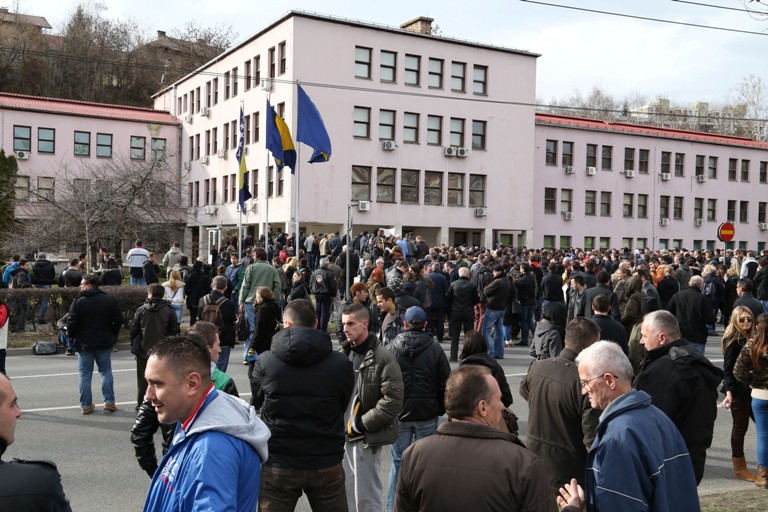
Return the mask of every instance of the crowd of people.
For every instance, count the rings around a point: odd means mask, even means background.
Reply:
[[[169,280],[161,285],[155,257],[137,242],[126,258],[133,285],[147,285],[147,302],[135,313],[129,334],[137,363],[137,420],[131,435],[139,464],[152,478],[145,509],[293,510],[303,493],[314,510],[435,510],[439,509],[518,510],[699,510],[697,487],[704,475],[706,456],[713,439],[719,391],[734,420],[731,439],[734,476],[768,489],[768,258],[750,251],[550,250],[431,246],[419,236],[387,236],[382,231],[350,237],[320,233],[299,237],[279,234],[270,245],[238,251],[233,244],[190,266],[176,243],[163,258]],[[80,400],[83,415],[94,411],[89,377],[95,361],[101,374],[105,411],[116,411],[110,366],[111,349],[121,324],[98,276],[85,273],[65,326],[81,365]],[[529,410],[525,443],[520,440],[510,389],[499,360],[516,347],[534,359],[518,390]],[[251,403],[240,400],[227,372],[232,350],[240,340],[251,389]],[[722,327],[723,370],[705,358],[704,349],[719,323]],[[757,473],[750,470],[743,443],[752,416],[757,430]],[[2,383],[0,408],[11,416],[19,413]],[[163,459],[158,463],[152,438],[159,427],[163,432]],[[386,449],[393,462],[387,482],[379,477]],[[182,305],[189,310],[189,330],[181,334]]]

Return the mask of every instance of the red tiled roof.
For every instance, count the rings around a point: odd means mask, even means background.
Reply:
[[[88,117],[154,123],[159,124],[179,124],[179,121],[166,111],[119,105],[86,102],[64,99],[40,97],[8,93],[0,93],[0,109],[21,110]]]
[[[18,13],[10,12],[6,9],[0,10],[0,22],[27,24],[35,26],[44,29],[50,29],[52,28],[45,17],[28,15]]]
[[[757,149],[768,150],[768,143],[760,142],[744,137],[717,134],[638,124],[606,121],[588,118],[541,113],[536,112],[535,117],[536,124],[555,125],[599,131],[676,139],[706,143],[747,147]]]

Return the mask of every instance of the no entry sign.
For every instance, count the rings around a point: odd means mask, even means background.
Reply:
[[[718,228],[717,236],[719,240],[726,243],[732,241],[734,237],[735,233],[735,229],[733,224],[729,222],[723,222]]]

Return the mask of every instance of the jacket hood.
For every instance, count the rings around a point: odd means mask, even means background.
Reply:
[[[424,331],[420,330],[411,329],[397,335],[393,342],[392,350],[400,354],[405,357],[411,358],[415,358],[430,347],[434,342],[432,335]]]
[[[187,436],[208,431],[218,431],[247,442],[255,449],[261,458],[262,464],[268,460],[268,446],[267,442],[271,434],[268,428],[258,417],[254,408],[242,399],[214,390],[215,394],[192,424]]]
[[[312,328],[300,326],[294,326],[282,330],[275,334],[272,340],[271,351],[274,356],[291,366],[312,366],[325,358],[328,353],[332,351],[332,342],[328,333]]]
[[[170,307],[170,303],[162,298],[152,298],[146,300],[145,303],[148,307],[148,309],[154,312],[158,311],[164,307]]]
[[[78,297],[87,297],[94,296],[100,294],[106,294],[105,292],[98,288],[93,288],[85,290],[84,290],[79,293]]]

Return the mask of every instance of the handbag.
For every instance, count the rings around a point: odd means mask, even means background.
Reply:
[[[56,342],[52,341],[38,341],[32,346],[32,351],[34,355],[49,355],[56,354],[58,349]]]
[[[236,323],[236,336],[238,341],[244,342],[248,340],[250,336],[250,332],[247,321],[245,315],[240,315]]]

